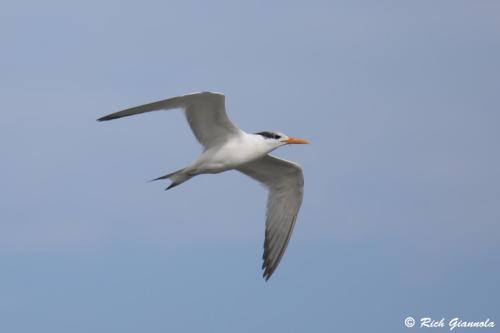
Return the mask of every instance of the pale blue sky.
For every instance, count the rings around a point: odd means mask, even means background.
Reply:
[[[500,326],[500,243],[500,129],[500,4],[496,1],[318,1],[299,2],[177,1],[89,1],[77,3],[50,1],[3,1],[0,10],[0,96],[3,110],[0,131],[2,190],[0,197],[0,332],[29,332],[407,332],[402,320],[407,316],[460,317],[467,320],[494,319]],[[290,245],[276,273],[266,284],[260,276],[266,193],[257,184],[235,172],[198,177],[166,193],[164,184],[145,181],[182,167],[200,151],[180,112],[156,113],[100,124],[95,118],[127,107],[202,89],[225,92],[228,112],[233,121],[249,132],[276,130],[313,141],[311,145],[281,148],[275,154],[299,162],[305,170],[305,198]]]

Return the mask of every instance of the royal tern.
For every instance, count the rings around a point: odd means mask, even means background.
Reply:
[[[291,144],[308,144],[306,140],[290,137],[278,132],[267,131],[253,134],[247,133],[235,126],[228,117],[225,110],[225,96],[219,93],[203,92],[180,96],[131,108],[102,117],[97,121],[105,121],[152,111],[175,109],[184,109],[187,120],[194,135],[203,147],[203,151],[198,158],[184,168],[160,177],[153,180],[168,179],[172,182],[167,189],[177,186],[195,176],[202,174],[213,174],[235,169],[263,184],[268,190],[268,196],[263,261],[263,276],[266,281],[270,278],[281,260],[290,238],[302,200],[304,183],[302,168],[297,164],[268,154],[280,146]]]

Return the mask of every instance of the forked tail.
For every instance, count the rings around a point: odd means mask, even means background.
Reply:
[[[171,184],[164,190],[167,190],[179,185],[193,177],[193,176],[186,172],[185,173],[185,169],[181,169],[174,172],[157,178],[150,181],[162,180],[163,179],[167,179],[171,180]]]

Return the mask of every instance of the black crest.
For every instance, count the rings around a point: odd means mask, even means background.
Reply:
[[[265,132],[254,133],[269,139],[280,139],[281,137],[280,135],[272,132],[264,131]]]

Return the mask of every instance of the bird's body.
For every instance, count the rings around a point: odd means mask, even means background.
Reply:
[[[301,139],[291,138],[280,133],[268,132],[263,132],[252,134],[244,132],[232,123],[225,112],[224,95],[216,93],[205,92],[181,96],[120,111],[98,119],[100,121],[114,119],[146,112],[179,108],[184,109],[189,124],[195,136],[204,148],[200,156],[184,168],[155,179],[171,179],[171,184],[167,189],[177,186],[195,176],[202,174],[214,174],[235,169],[260,182],[269,189],[264,250],[264,276],[267,280],[275,270],[286,248],[302,201],[303,189],[303,178],[302,169],[297,164],[277,158],[268,154],[275,149],[286,144],[299,144],[308,142]]]
[[[195,174],[214,173],[218,173],[236,168],[240,165],[250,162],[263,156],[276,148],[269,147],[260,135],[249,134],[242,131],[242,132],[232,137],[221,145],[203,151],[197,159],[190,164],[187,168],[191,170]]]

